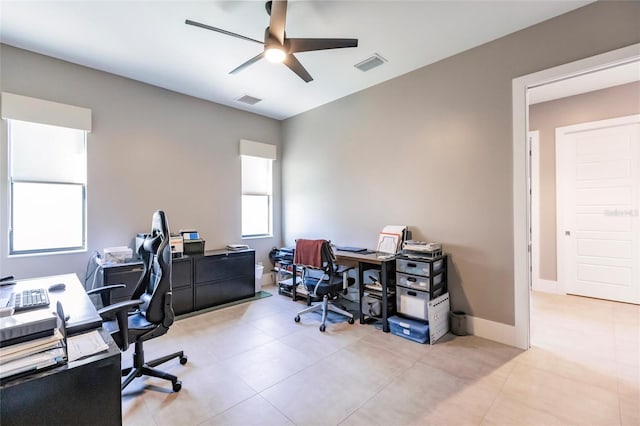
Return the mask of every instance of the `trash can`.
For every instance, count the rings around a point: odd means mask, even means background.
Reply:
[[[264,268],[264,267],[261,261],[259,263],[255,265],[255,293],[257,293],[261,291],[262,283],[262,279]]]
[[[466,313],[462,311],[450,311],[451,332],[455,335],[459,336],[463,336],[467,334],[466,327]]]

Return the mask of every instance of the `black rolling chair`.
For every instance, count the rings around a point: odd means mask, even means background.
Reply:
[[[343,274],[348,268],[339,270],[335,262],[335,257],[329,241],[325,240],[310,240],[298,239],[296,243],[296,247],[294,255],[294,263],[297,269],[302,269],[302,282],[312,298],[322,298],[322,302],[299,311],[294,319],[296,323],[300,321],[300,315],[310,312],[322,310],[322,320],[319,328],[322,333],[326,330],[326,320],[328,312],[331,311],[346,316],[350,325],[354,323],[354,315],[329,301],[336,298],[344,291],[345,279]]]
[[[97,288],[88,292],[89,294],[100,293],[104,307],[98,311],[103,319],[103,327],[108,330],[116,343],[122,351],[126,351],[130,344],[135,344],[135,351],[133,355],[133,367],[122,371],[122,375],[127,376],[120,385],[123,390],[133,379],[144,375],[156,377],[171,381],[173,391],[178,392],[182,386],[181,382],[177,377],[153,368],[171,359],[178,358],[183,365],[187,362],[187,358],[182,351],[171,354],[152,361],[145,362],[143,346],[143,342],[166,334],[174,320],[174,312],[172,306],[172,291],[171,278],[172,260],[169,241],[170,234],[166,217],[163,211],[157,211],[153,214],[151,234],[146,237],[138,252],[144,263],[144,269],[130,300],[110,305],[110,293],[113,289],[124,287],[121,284]]]

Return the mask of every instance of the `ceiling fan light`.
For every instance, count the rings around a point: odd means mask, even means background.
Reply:
[[[272,47],[265,50],[265,58],[271,62],[278,63],[282,63],[286,57],[286,53],[282,48],[278,47]]]

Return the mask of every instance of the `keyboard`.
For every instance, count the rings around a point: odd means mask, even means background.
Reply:
[[[35,288],[37,289],[26,290],[13,294],[13,304],[15,312],[38,308],[44,307],[50,304],[47,290],[43,288]]]

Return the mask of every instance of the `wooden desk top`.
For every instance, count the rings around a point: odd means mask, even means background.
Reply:
[[[362,262],[372,264],[379,265],[385,262],[395,260],[396,255],[390,254],[384,254],[376,252],[367,254],[364,254],[356,252],[350,252],[335,250],[334,253],[336,257],[336,262]]]

